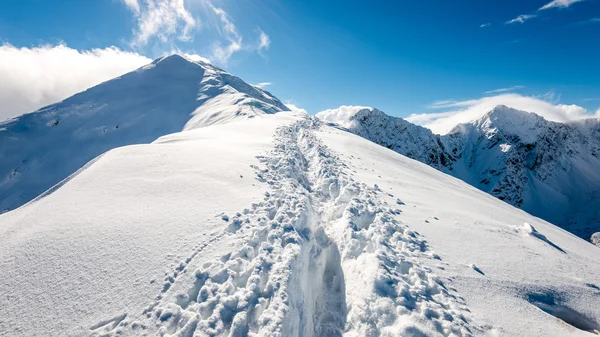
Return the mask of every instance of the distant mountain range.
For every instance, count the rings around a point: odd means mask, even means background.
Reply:
[[[588,241],[593,233],[600,231],[600,121],[594,118],[572,123],[562,123],[550,122],[535,114],[517,110],[504,106],[498,106],[480,118],[469,123],[459,125],[446,135],[436,135],[427,129],[410,123],[400,118],[392,117],[376,109],[359,107],[344,107],[344,113],[334,109],[320,113],[319,117],[342,126],[354,133],[397,152],[427,164],[446,173],[454,176],[504,201],[555,224]]]

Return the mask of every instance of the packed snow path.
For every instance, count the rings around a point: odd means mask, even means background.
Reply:
[[[213,235],[212,241],[224,236],[234,236],[236,240],[235,250],[192,271],[187,268],[199,250],[204,249],[210,242],[201,245],[170,274],[165,277],[163,291],[146,309],[142,318],[129,321],[123,316],[107,320],[92,328],[92,335],[129,334],[133,335],[186,336],[400,336],[414,335],[467,336],[479,329],[470,322],[468,310],[460,297],[449,292],[430,269],[418,263],[416,259],[439,259],[419,236],[396,219],[401,212],[401,201],[390,207],[378,196],[382,193],[377,186],[371,187],[354,181],[341,159],[325,147],[313,131],[319,128],[319,121],[311,116],[276,130],[273,152],[260,157],[261,167],[254,166],[258,180],[270,187],[262,202],[253,204],[233,216],[223,214],[222,218],[228,225],[224,233]]]

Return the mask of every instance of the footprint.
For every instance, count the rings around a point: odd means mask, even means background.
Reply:
[[[485,275],[485,273],[479,268],[474,264],[470,264],[469,266],[475,271],[480,274],[483,275]]]
[[[106,320],[103,320],[95,324],[91,327],[90,326],[90,330],[97,330],[103,328],[103,332],[108,332],[112,331],[119,326],[122,322],[125,323],[124,321],[127,316],[127,312],[122,314]]]

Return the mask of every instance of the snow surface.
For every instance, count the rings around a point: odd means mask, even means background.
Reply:
[[[375,336],[452,336],[491,335],[528,336],[584,336],[600,329],[600,265],[598,248],[544,221],[534,217],[444,173],[357,136],[299,113],[281,112],[167,135],[148,145],[134,145],[111,150],[69,178],[61,187],[14,211],[0,215],[0,335],[13,336]]]
[[[37,111],[0,123],[0,212],[11,210],[31,200],[81,167],[90,160],[115,147],[132,144],[149,143],[163,135],[229,121],[239,118],[250,118],[262,114],[290,110],[268,92],[245,83],[240,79],[206,63],[190,61],[180,56],[175,55],[158,59],[146,66],[115,79],[105,82],[56,104],[48,106]]]

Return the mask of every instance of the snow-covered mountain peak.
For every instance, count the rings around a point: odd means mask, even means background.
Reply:
[[[517,123],[529,119],[534,116],[536,117],[540,117],[532,113],[512,108],[505,105],[498,105],[485,114],[480,120],[485,119],[490,119],[495,121],[499,121],[503,123]]]
[[[0,212],[13,209],[34,198],[75,171],[98,155],[116,147],[133,144],[149,143],[166,134],[242,119],[289,110],[284,104],[268,92],[246,83],[241,79],[205,62],[193,61],[177,54],[157,59],[150,64],[77,94],[60,102],[5,122],[0,127]]]
[[[204,68],[213,67],[212,65],[199,61],[193,61],[183,56],[176,54],[171,55],[162,57],[156,59],[148,65],[141,68],[146,68],[146,69],[155,67],[159,65],[162,67],[172,68],[173,70],[177,70],[181,67],[192,66]]]
[[[136,72],[152,72],[164,76],[175,76],[179,74],[184,75],[188,78],[194,78],[193,86],[198,87],[196,102],[204,103],[193,111],[190,118],[183,129],[188,130],[213,124],[226,122],[241,117],[253,117],[265,113],[275,113],[281,111],[288,111],[289,109],[269,92],[245,82],[241,79],[211,64],[198,60],[193,60],[177,54],[168,56],[157,59],[147,66],[141,68]]]
[[[464,134],[475,131],[479,134],[483,134],[489,139],[499,136],[509,139],[513,139],[525,143],[531,143],[535,142],[547,121],[537,114],[523,111],[511,108],[500,104],[485,114],[480,118],[468,123],[457,126],[450,133],[462,133]]]

